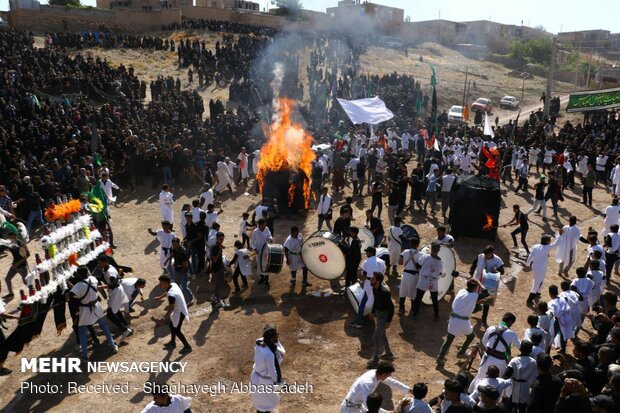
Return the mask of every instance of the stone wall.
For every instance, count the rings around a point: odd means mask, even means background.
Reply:
[[[139,32],[160,30],[165,25],[181,23],[181,9],[170,9],[147,11],[125,9],[121,10],[79,9],[51,6],[42,6],[40,10],[15,9],[9,13],[9,24],[17,29],[43,33],[55,31],[73,31],[96,30],[103,26],[116,32]]]

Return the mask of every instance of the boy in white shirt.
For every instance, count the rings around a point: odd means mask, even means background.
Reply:
[[[241,277],[244,289],[248,289],[248,284],[247,277],[252,274],[251,264],[249,256],[249,249],[243,248],[244,244],[242,241],[236,240],[234,244],[235,248],[235,252],[234,256],[229,265],[230,266],[236,263],[237,265],[234,271],[233,276],[233,283],[235,287],[234,293],[237,293],[241,291],[238,282],[239,275]]]

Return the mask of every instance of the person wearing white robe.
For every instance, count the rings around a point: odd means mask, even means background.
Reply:
[[[272,235],[269,229],[266,224],[266,220],[262,218],[258,220],[258,227],[253,230],[251,237],[250,244],[252,248],[256,254],[256,259],[259,260],[262,253],[263,246],[268,243],[272,242]],[[260,274],[259,284],[265,283],[266,287],[270,288],[268,274],[260,270],[260,265],[258,265]]]
[[[193,398],[179,395],[169,395],[168,393],[162,394],[160,390],[159,393],[152,393],[154,400],[149,403],[140,413],[184,413],[190,409],[192,399]]]
[[[396,370],[391,364],[385,363],[381,363],[378,368],[369,370],[356,379],[340,406],[340,413],[362,413],[366,412],[366,400],[369,395],[375,391],[379,384],[382,382],[394,389],[406,394],[408,393],[412,394],[412,389],[405,384],[389,376]]]
[[[258,172],[258,166],[260,159],[260,150],[256,150],[253,154],[252,167],[253,174],[256,175]]]
[[[467,281],[467,288],[459,291],[455,297],[452,304],[452,310],[448,324],[448,334],[441,347],[436,361],[439,366],[445,365],[445,357],[455,337],[460,336],[467,336],[457,356],[464,356],[470,343],[474,340],[475,337],[471,323],[470,318],[476,306],[479,295],[479,289],[484,289],[483,285],[477,279],[473,278]]]
[[[114,341],[108,326],[104,318],[104,312],[98,300],[98,295],[97,290],[98,280],[90,274],[88,268],[84,266],[79,266],[76,272],[76,277],[78,280],[70,290],[70,295],[74,298],[79,301],[78,331],[80,336],[81,356],[84,359],[88,359],[86,332],[91,325],[98,323],[114,353],[118,352],[118,347]]]
[[[286,352],[282,344],[279,342],[277,330],[271,326],[266,326],[263,333],[263,337],[256,340],[254,355],[254,362],[250,379],[252,386],[251,394],[253,403],[257,412],[270,412],[278,408],[280,401],[279,386],[284,383],[280,368],[284,356]]]
[[[563,298],[559,297],[558,289],[556,285],[551,285],[549,288],[549,294],[551,299],[548,303],[549,314],[551,317],[551,326],[550,331],[551,343],[557,348],[565,350],[567,340],[574,338],[573,327],[573,321],[570,306]]]
[[[567,281],[562,281],[561,286],[562,291],[559,296],[562,299],[568,304],[570,311],[571,328],[572,328],[574,332],[577,327],[581,326],[582,321],[579,306],[579,294],[571,289],[571,284]],[[551,345],[551,343],[547,343],[547,347]]]
[[[172,282],[170,277],[166,275],[159,276],[159,287],[166,292],[157,299],[168,298],[165,315],[157,321],[159,325],[163,325],[168,321],[171,337],[171,341],[164,345],[164,349],[169,350],[176,348],[176,337],[180,340],[184,346],[179,353],[184,354],[190,353],[192,349],[181,330],[184,321],[187,320],[189,323],[189,313],[186,301],[182,290],[176,283]]]
[[[539,293],[547,273],[549,257],[549,252],[557,246],[558,240],[550,244],[551,237],[547,235],[542,235],[540,244],[535,245],[531,250],[526,260],[525,266],[531,269],[534,275],[534,278],[532,282],[532,286],[527,301],[527,305],[531,304],[536,296],[540,295]]]
[[[520,351],[520,356],[511,359],[504,375],[505,379],[511,378],[511,385],[506,389],[506,394],[512,401],[513,405],[517,405],[519,409],[524,408],[529,399],[531,386],[538,375],[536,360],[530,356],[533,348],[532,342],[525,340],[521,342]]]
[[[569,218],[569,225],[564,226],[560,231],[558,239],[556,240],[557,244],[556,255],[555,260],[559,265],[558,275],[562,275],[567,276],[576,258],[576,247],[580,237],[581,237],[581,233],[579,229],[576,225],[577,219],[574,215]]]
[[[159,195],[159,199],[161,218],[162,221],[174,222],[173,215],[173,206],[174,202],[173,195],[170,191],[170,188],[168,184],[162,185],[162,189]]]
[[[520,347],[520,341],[517,334],[510,329],[516,320],[515,314],[510,313],[505,313],[501,322],[496,326],[490,326],[486,331],[481,341],[485,349],[485,353],[481,361],[477,374],[471,383],[469,389],[470,394],[475,389],[480,381],[487,376],[487,371],[489,366],[494,365],[499,369],[499,374],[503,375],[507,365],[507,359],[506,355],[509,354],[512,347]]]
[[[411,240],[411,248],[404,251],[400,254],[399,264],[403,265],[403,274],[400,282],[399,293],[399,305],[398,314],[402,316],[405,312],[405,304],[406,298],[410,298],[412,307],[417,293],[417,286],[419,279],[419,272],[417,267],[417,263],[422,254],[417,249],[419,246],[420,241],[417,237]]]
[[[308,271],[303,261],[301,254],[301,250],[303,242],[303,238],[299,231],[299,227],[293,226],[291,229],[291,233],[286,239],[283,245],[287,263],[291,272],[291,281],[290,279],[291,286],[295,286],[296,282],[296,275],[298,270],[301,269],[303,277],[302,282],[302,286],[310,286],[307,279],[308,275]]]
[[[233,192],[232,185],[233,178],[229,168],[227,164],[223,161],[219,161],[217,164],[216,174],[218,179],[218,182],[215,188],[215,193],[221,193],[224,189],[228,187],[232,193]]]
[[[166,262],[172,254],[172,240],[176,238],[176,234],[172,230],[172,224],[168,221],[162,221],[162,229],[159,229],[155,232],[149,228],[148,231],[151,235],[155,236],[160,245],[160,253],[159,255],[160,267],[171,276],[173,275],[172,268],[172,264],[166,264]]]
[[[604,227],[601,232],[603,236],[609,233],[611,225],[618,224],[620,220],[620,207],[618,198],[613,197],[611,205],[607,206],[604,212],[605,217],[604,222]]]
[[[390,263],[392,267],[392,276],[398,276],[398,264],[401,252],[402,252],[402,242],[403,232],[400,227],[401,219],[400,217],[396,217],[394,221],[394,225],[390,226],[388,233],[388,247],[390,258]]]
[[[199,206],[205,208],[209,205],[214,203],[215,195],[214,197],[214,192],[210,185],[211,184],[205,184],[202,192],[199,197]]]
[[[249,167],[248,156],[246,152],[246,148],[242,147],[240,152],[237,158],[238,162],[238,168],[240,172],[241,179],[244,180],[244,184],[247,184],[247,180],[249,177]]]
[[[594,287],[594,283],[591,279],[587,278],[587,270],[584,268],[579,268],[577,271],[578,278],[574,279],[571,283],[571,286],[574,286],[579,294],[580,294],[579,307],[582,319],[589,310],[590,302],[590,298],[592,291]]]
[[[108,307],[106,311],[109,320],[123,331],[119,339],[123,340],[133,332],[129,327],[129,325],[121,312],[129,302],[128,298],[123,287],[121,285],[119,279],[119,274],[117,270],[114,266],[110,265],[108,256],[102,254],[97,260],[98,268],[103,276],[103,281],[107,289],[108,300],[107,298]]]

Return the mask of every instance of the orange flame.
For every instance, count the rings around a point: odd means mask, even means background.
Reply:
[[[295,193],[296,187],[295,183],[291,183],[290,187],[289,185],[288,198],[288,206],[291,207],[293,206],[294,202]]]
[[[493,227],[493,218],[491,214],[487,213],[486,214],[486,225],[483,226],[482,231],[486,231],[484,232],[490,231]]]
[[[305,207],[309,209],[310,187],[312,165],[315,155],[311,148],[313,140],[312,136],[304,130],[302,126],[292,121],[290,116],[296,103],[289,99],[279,98],[279,110],[275,121],[269,125],[265,125],[265,133],[268,137],[267,142],[260,149],[257,178],[260,193],[262,193],[265,177],[269,171],[290,171],[301,172],[305,174],[303,189]],[[295,187],[293,183],[289,189],[289,205],[294,195]]]

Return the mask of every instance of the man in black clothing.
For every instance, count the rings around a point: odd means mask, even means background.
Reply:
[[[345,287],[348,287],[356,283],[358,279],[358,268],[361,261],[361,242],[358,237],[359,229],[356,227],[350,227],[349,231],[350,237],[349,244],[345,252],[346,270]]]
[[[546,210],[545,189],[547,185],[545,181],[547,179],[542,175],[539,182],[534,185],[535,194],[534,198],[534,202],[532,206],[526,213],[526,215],[533,211],[538,213],[542,210],[543,223],[547,221],[546,214]]]
[[[183,245],[186,249],[190,256],[191,263],[189,267],[189,272],[192,278],[198,273],[197,270],[198,263],[197,260],[197,251],[194,251],[193,246],[193,242],[197,235],[197,225],[193,221],[193,214],[189,211],[185,213],[185,223],[186,235],[183,241]]]
[[[516,235],[521,233],[521,242],[525,249],[526,253],[528,256],[530,252],[526,240],[527,233],[529,229],[529,225],[528,220],[526,214],[520,211],[519,205],[513,205],[513,213],[515,214],[512,220],[503,226],[504,227],[511,225],[518,225],[518,228],[511,232],[515,249],[518,248],[517,240]]]
[[[373,336],[373,344],[374,342],[373,355],[369,361],[369,365],[374,365],[379,362],[379,358],[390,360],[394,358],[389,345],[388,339],[385,331],[390,327],[394,313],[394,305],[392,301],[390,291],[388,286],[383,284],[384,276],[381,272],[375,272],[372,277],[370,282],[373,289],[374,299],[374,304],[371,313],[375,320],[375,330]],[[382,354],[378,354],[382,348],[385,350]]]
[[[14,292],[12,283],[12,279],[18,274],[20,274],[25,286],[26,282],[26,277],[28,273],[27,262],[27,257],[30,255],[27,246],[18,240],[17,234],[14,231],[8,234],[8,240],[11,244],[9,248],[13,260],[5,279],[7,286],[8,294],[4,297],[9,299],[14,296]],[[1,290],[1,283],[0,285],[0,292]]]
[[[382,211],[383,205],[382,196],[383,188],[383,184],[378,177],[372,184],[371,197],[371,210],[370,208],[371,213],[374,213],[375,208],[378,208],[378,215],[380,218]]]
[[[347,210],[340,209],[340,216],[336,220],[333,227],[333,233],[339,236],[343,239],[349,237],[350,225],[350,212]]]
[[[560,396],[555,405],[554,413],[591,413],[592,409],[589,397],[589,392],[579,379],[572,378],[566,378],[560,392]],[[571,373],[567,371],[563,373]]]
[[[381,219],[373,216],[373,211],[374,210],[370,209],[366,211],[366,225],[372,233],[374,237],[374,247],[378,247],[381,243],[384,237],[384,230],[383,225]]]
[[[212,300],[213,309],[216,310],[226,306],[221,297],[222,291],[225,284],[225,266],[223,260],[223,244],[225,236],[223,232],[218,232],[216,235],[216,244],[211,247],[211,272],[213,276],[213,285],[214,283]]]
[[[209,230],[206,224],[206,212],[201,211],[199,215],[199,221],[196,225],[195,237],[191,240],[191,252],[193,258],[195,255],[195,260],[197,263],[194,268],[194,274],[198,275],[204,270],[205,262],[205,248]]]
[[[527,404],[527,413],[545,413],[553,411],[555,403],[559,396],[563,385],[562,380],[550,373],[553,363],[551,356],[545,353],[539,353],[536,358],[537,369],[539,374],[532,385],[529,400]]]

